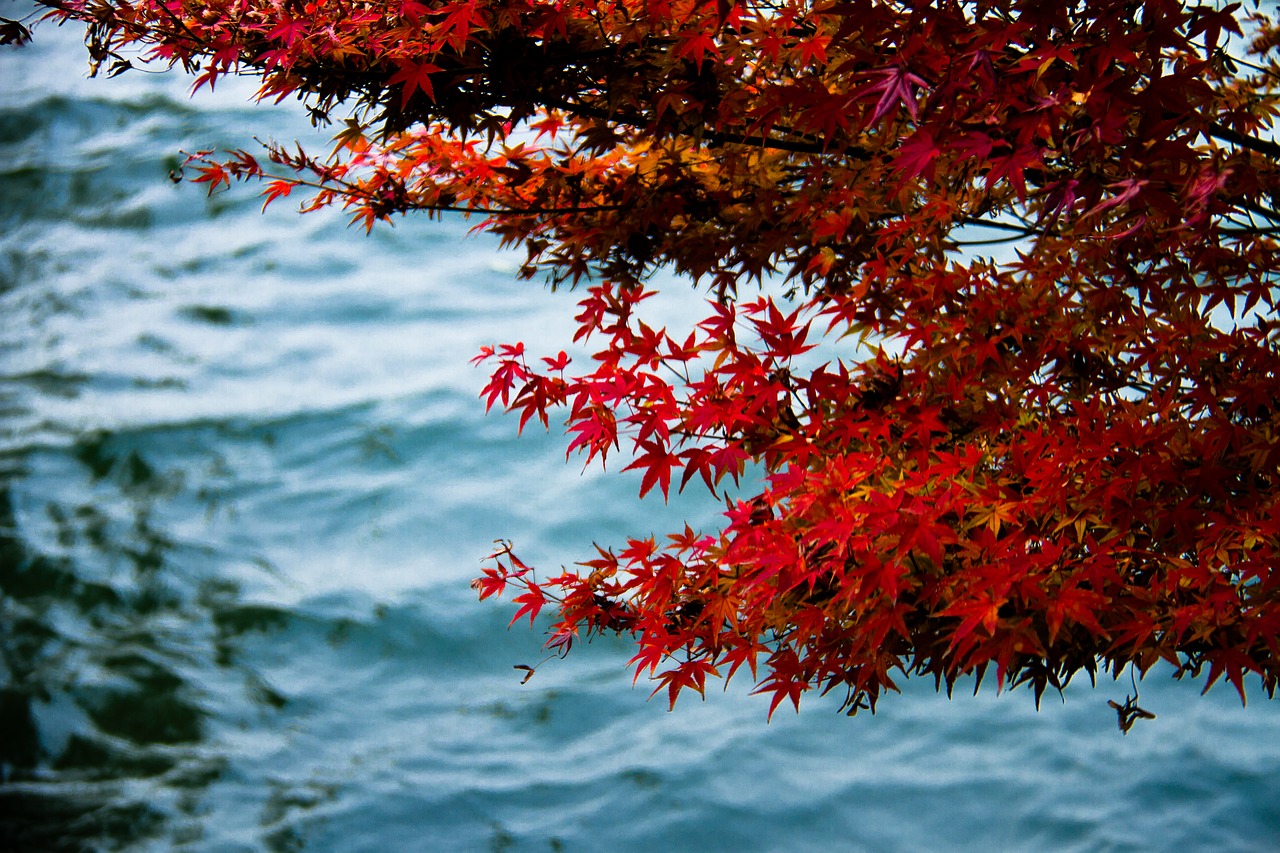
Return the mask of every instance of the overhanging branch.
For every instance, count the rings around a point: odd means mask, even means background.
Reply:
[[[1217,123],[1211,123],[1208,128],[1210,137],[1230,143],[1262,154],[1270,158],[1280,161],[1280,145],[1272,141],[1243,134]]]

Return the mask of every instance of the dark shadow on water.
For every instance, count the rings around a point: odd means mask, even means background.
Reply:
[[[0,851],[125,850],[150,841],[164,847],[200,839],[200,802],[229,764],[208,737],[209,721],[227,702],[269,713],[284,708],[288,699],[249,671],[235,673],[234,681],[245,685],[240,696],[227,697],[205,683],[208,676],[237,666],[237,645],[242,635],[279,629],[288,622],[283,612],[242,602],[235,583],[201,576],[199,553],[166,537],[155,520],[157,507],[183,489],[180,473],[158,471],[143,448],[106,433],[84,436],[69,452],[87,487],[75,500],[46,504],[41,520],[20,500],[31,492],[28,466],[20,453],[0,460]],[[44,545],[33,528],[45,525]]]

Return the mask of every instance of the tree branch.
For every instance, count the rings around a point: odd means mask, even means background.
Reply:
[[[1280,145],[1272,141],[1245,135],[1217,123],[1210,123],[1209,128],[1209,135],[1213,138],[1246,148],[1276,160],[1280,162]]]

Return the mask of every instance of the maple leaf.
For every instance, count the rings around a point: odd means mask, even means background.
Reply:
[[[881,78],[877,83],[866,85],[858,94],[880,94],[874,110],[867,124],[874,125],[900,105],[905,107],[913,121],[918,119],[918,107],[914,90],[928,85],[924,79],[908,70],[905,66],[893,66],[888,68],[874,70],[867,73]]]
[[[1243,705],[1246,700],[1246,693],[1243,679],[1245,674],[1251,672],[1262,673],[1262,667],[1249,655],[1235,648],[1220,648],[1209,652],[1207,656],[1210,663],[1210,671],[1202,693],[1206,693],[1224,672],[1240,696]]]
[[[650,695],[650,698],[665,688],[668,692],[669,710],[673,710],[680,691],[686,687],[692,689],[705,698],[705,682],[707,675],[719,677],[719,672],[711,662],[702,658],[683,662],[676,668],[659,673],[656,678],[659,684]]]
[[[799,50],[799,60],[804,66],[813,63],[822,63],[827,61],[828,57],[826,49],[832,40],[830,36],[822,33],[817,33],[800,41],[797,46]]]
[[[951,647],[954,648],[967,638],[980,624],[989,635],[994,634],[998,621],[998,615],[1001,601],[979,600],[962,600],[950,605],[942,611],[940,615],[961,617],[961,622],[952,633]]]
[[[21,46],[31,41],[31,31],[20,22],[11,19],[0,17],[0,45],[10,45]]]
[[[486,399],[486,411],[492,408],[495,402],[500,398],[504,406],[509,405],[512,390],[517,382],[527,381],[530,375],[525,365],[517,358],[505,353],[498,366],[491,376],[490,380],[482,390],[480,395]]]
[[[268,183],[267,187],[263,193],[265,197],[263,205],[263,211],[273,201],[278,198],[290,195],[297,184],[287,179],[277,179]]]
[[[296,18],[288,17],[287,12],[285,17],[271,30],[267,34],[268,39],[284,42],[286,47],[292,47],[297,40],[305,35],[312,22],[305,18]]]
[[[493,596],[500,595],[504,590],[508,581],[506,575],[495,569],[486,567],[482,577],[472,580],[471,587],[479,592],[480,600]]]
[[[531,626],[547,600],[539,585],[530,581],[525,582],[526,592],[513,598],[513,603],[521,605],[509,624],[514,625],[523,615],[528,615]]]
[[[673,50],[673,56],[689,58],[700,65],[705,61],[707,55],[717,56],[719,52],[718,43],[712,34],[704,30],[681,34]]]
[[[637,449],[645,451],[623,470],[643,469],[642,483],[639,494],[641,498],[656,485],[660,487],[665,500],[669,497],[669,489],[672,470],[682,464],[679,455],[671,453],[665,443],[655,440],[647,440],[637,444]]]
[[[466,0],[445,5],[440,11],[444,12],[443,19],[433,29],[433,34],[455,50],[461,50],[468,39],[474,25],[480,23],[480,4],[475,0]]]
[[[192,179],[192,183],[207,183],[210,196],[222,184],[230,185],[232,175],[226,167],[218,163],[207,163],[197,167],[197,177]]]
[[[427,15],[431,9],[428,6],[415,0],[395,0],[399,15],[412,23],[417,24],[421,18]]]
[[[793,651],[785,649],[771,657],[770,664],[774,667],[772,675],[765,679],[753,692],[772,694],[766,720],[771,720],[772,715],[784,700],[790,701],[798,713],[801,696],[810,689],[807,680],[796,675],[794,670],[798,667],[798,661]]]
[[[606,409],[596,408],[586,412],[580,417],[573,420],[567,428],[571,434],[575,434],[566,449],[566,457],[585,447],[588,452],[587,465],[598,455],[603,459],[607,458],[609,447],[618,447],[618,436],[616,420],[612,412]]]
[[[388,85],[401,84],[400,108],[404,109],[409,103],[416,91],[421,91],[430,101],[435,98],[431,75],[442,70],[431,62],[416,62],[409,60],[396,60],[398,71],[386,80]]]
[[[561,115],[555,112],[548,112],[543,118],[530,124],[531,128],[538,131],[533,141],[539,140],[544,135],[548,135],[554,140],[557,136],[562,128],[565,124]]]
[[[904,180],[921,175],[930,180],[934,173],[934,164],[942,149],[936,144],[932,135],[929,131],[921,129],[902,143],[894,160],[894,169],[903,173]]]
[[[1038,166],[1041,162],[1041,151],[1035,147],[1027,146],[1016,150],[1009,155],[992,157],[988,160],[989,168],[985,177],[985,184],[988,189],[997,181],[1005,180],[1014,188],[1019,199],[1025,199],[1027,195],[1025,174],[1028,167]]]

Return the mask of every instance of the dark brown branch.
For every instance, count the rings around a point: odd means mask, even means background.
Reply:
[[[1236,206],[1251,213],[1261,216],[1273,222],[1280,222],[1280,212],[1256,204],[1245,200],[1236,201]]]
[[[970,216],[963,220],[962,224],[1013,232],[1016,237],[1028,237],[1045,232],[1040,227],[1013,224]]]
[[[1276,160],[1280,161],[1280,145],[1272,141],[1246,135],[1216,123],[1211,123],[1209,127],[1209,135],[1216,139],[1246,148]]]

